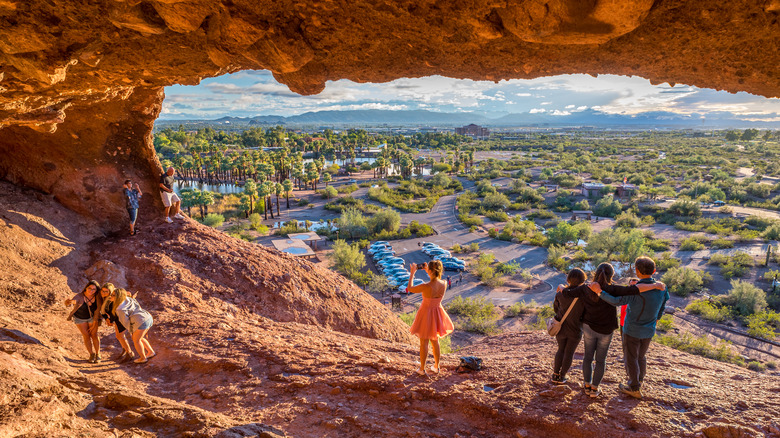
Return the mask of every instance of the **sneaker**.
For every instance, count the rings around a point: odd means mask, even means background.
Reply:
[[[625,394],[637,399],[642,399],[642,395],[640,390],[639,389],[635,390],[632,390],[630,386],[626,384],[621,383],[619,386],[620,391]]]
[[[174,214],[174,218],[179,219],[185,219],[185,218],[182,214],[178,213],[175,216]]]
[[[602,394],[601,390],[597,388],[592,387],[585,393],[588,395],[592,398],[596,398]]]
[[[166,217],[165,221],[168,223],[173,223],[172,219],[170,217]]]
[[[97,353],[95,354],[94,363],[98,363],[98,362],[103,359],[102,358],[99,353]]]
[[[94,362],[95,360],[95,354],[93,353],[91,353],[89,359],[88,358],[88,363],[96,363]]]

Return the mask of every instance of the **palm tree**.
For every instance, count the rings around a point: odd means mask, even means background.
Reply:
[[[290,179],[285,179],[282,183],[286,197],[287,207],[288,211],[290,209],[289,200],[289,195],[290,193],[293,189],[293,183]]]
[[[284,192],[284,186],[280,183],[275,183],[274,190],[276,196],[277,214],[281,215],[280,214],[279,199],[280,195]]]
[[[253,202],[254,204],[254,199],[257,195],[257,186],[253,179],[247,179],[245,183],[243,193],[247,195],[250,200],[250,213],[254,211]]]
[[[275,183],[270,181],[266,181],[262,184],[265,186],[266,200],[266,205],[268,210],[270,210],[271,218],[272,219],[274,218],[273,211],[273,205],[271,197],[275,190]]]
[[[266,198],[268,195],[268,186],[264,183],[260,184],[257,188],[258,197],[263,199],[264,207],[264,219],[268,221],[268,209],[266,203]]]
[[[215,203],[214,195],[212,192],[205,190],[203,191],[199,191],[197,201],[200,208],[201,215],[201,219],[205,218],[208,213],[208,205],[211,205]]]
[[[325,172],[323,175],[323,182],[325,182],[326,188],[328,187],[328,183],[332,181],[332,177],[330,173],[329,172]]]

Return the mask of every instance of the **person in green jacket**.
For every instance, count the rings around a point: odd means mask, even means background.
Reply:
[[[601,292],[599,287],[597,292],[602,300],[613,305],[627,305],[627,311],[623,333],[623,350],[628,381],[626,384],[620,383],[619,388],[623,393],[638,399],[642,399],[641,386],[646,374],[646,355],[650,342],[655,334],[657,320],[663,316],[666,303],[670,296],[666,289],[649,291],[638,295],[615,297],[606,292]],[[639,284],[655,282],[652,277],[656,270],[655,262],[647,257],[638,257],[634,263],[637,277],[639,277]]]

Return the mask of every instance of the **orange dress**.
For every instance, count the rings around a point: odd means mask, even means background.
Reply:
[[[418,310],[414,321],[410,329],[411,333],[416,335],[421,339],[436,339],[450,334],[454,330],[454,326],[450,318],[441,304],[443,297],[435,298],[427,298],[423,295],[422,304]]]

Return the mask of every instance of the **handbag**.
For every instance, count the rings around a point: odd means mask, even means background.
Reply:
[[[563,317],[561,321],[557,321],[554,316],[547,319],[546,323],[547,331],[550,336],[556,336],[559,332],[561,328],[563,323],[576,303],[579,298],[575,298],[570,305]]]

